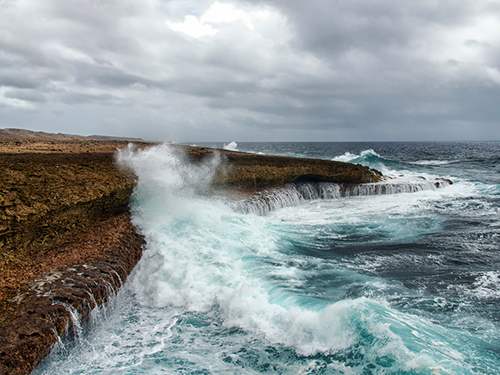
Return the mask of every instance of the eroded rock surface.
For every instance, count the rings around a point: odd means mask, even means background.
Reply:
[[[36,154],[5,154],[0,156],[0,173],[2,180],[0,187],[0,267],[13,262],[22,262],[27,257],[42,252],[49,247],[55,247],[69,240],[75,233],[93,225],[96,219],[112,215],[125,210],[135,183],[133,176],[122,173],[115,165],[113,153],[68,154],[64,153],[50,154]]]

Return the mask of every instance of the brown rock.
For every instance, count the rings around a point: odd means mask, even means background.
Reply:
[[[125,212],[100,223],[96,231],[99,236],[88,234],[77,238],[83,242],[70,245],[66,256],[59,254],[53,254],[53,258],[40,278],[25,283],[6,300],[0,311],[0,374],[29,374],[40,361],[50,352],[50,348],[56,343],[59,337],[63,337],[75,329],[72,314],[78,315],[78,324],[85,321],[92,309],[106,302],[110,296],[116,293],[142,255],[143,239],[135,230],[130,222],[129,213]],[[80,257],[75,264],[75,256]]]
[[[48,246],[55,247],[70,240],[74,233],[93,225],[96,218],[106,217],[125,210],[135,182],[132,176],[128,176],[119,171],[114,164],[113,154],[107,153],[73,154],[59,153],[57,154],[8,154],[0,155],[0,173],[2,180],[0,191],[0,268],[11,262],[22,262],[26,257],[43,252]]]

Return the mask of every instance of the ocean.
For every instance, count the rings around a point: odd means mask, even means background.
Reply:
[[[237,143],[196,145],[233,148],[245,152],[336,160],[373,167],[391,178],[386,181],[407,189],[379,190],[345,196],[330,194],[303,195],[309,199],[282,199],[268,210],[245,208],[223,195],[214,196],[203,193],[219,161],[217,157],[201,165],[191,165],[165,145],[139,152],[122,151],[118,161],[134,169],[139,178],[132,202],[133,222],[147,240],[144,255],[119,293],[105,306],[94,311],[88,324],[77,330],[75,337],[60,342],[32,374],[433,374],[498,374],[500,370],[500,142],[422,143]],[[437,188],[430,182],[438,178],[447,178],[454,183]]]

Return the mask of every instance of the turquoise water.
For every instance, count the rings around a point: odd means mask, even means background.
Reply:
[[[453,185],[407,193],[344,197],[329,199],[281,199],[285,204],[260,214],[244,213],[228,198],[205,196],[205,189],[220,161],[218,157],[196,167],[187,163],[166,145],[138,153],[123,151],[119,162],[134,169],[139,178],[132,205],[134,223],[146,237],[147,245],[143,257],[120,292],[106,307],[94,311],[90,323],[72,340],[58,345],[50,356],[35,370],[35,374],[482,374],[497,374],[500,367],[500,286],[499,143],[312,143],[280,144],[232,144],[242,151],[340,160],[374,167],[404,184],[415,184],[441,176],[453,180]]]

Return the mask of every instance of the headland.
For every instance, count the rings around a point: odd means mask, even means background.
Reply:
[[[155,143],[134,139],[102,137],[97,136],[87,137],[32,132],[15,129],[0,130],[0,281],[0,374],[29,374],[51,350],[52,346],[74,330],[76,325],[85,322],[91,311],[104,303],[117,292],[141,257],[144,241],[131,222],[128,204],[137,179],[131,172],[116,166],[115,157],[116,150],[126,147],[132,142],[136,148],[152,147]],[[381,173],[362,166],[322,160],[248,154],[232,151],[173,145],[193,163],[197,163],[214,154],[220,155],[222,161],[216,172],[212,188],[246,196],[296,181],[331,182],[354,184],[376,182],[382,178]]]

